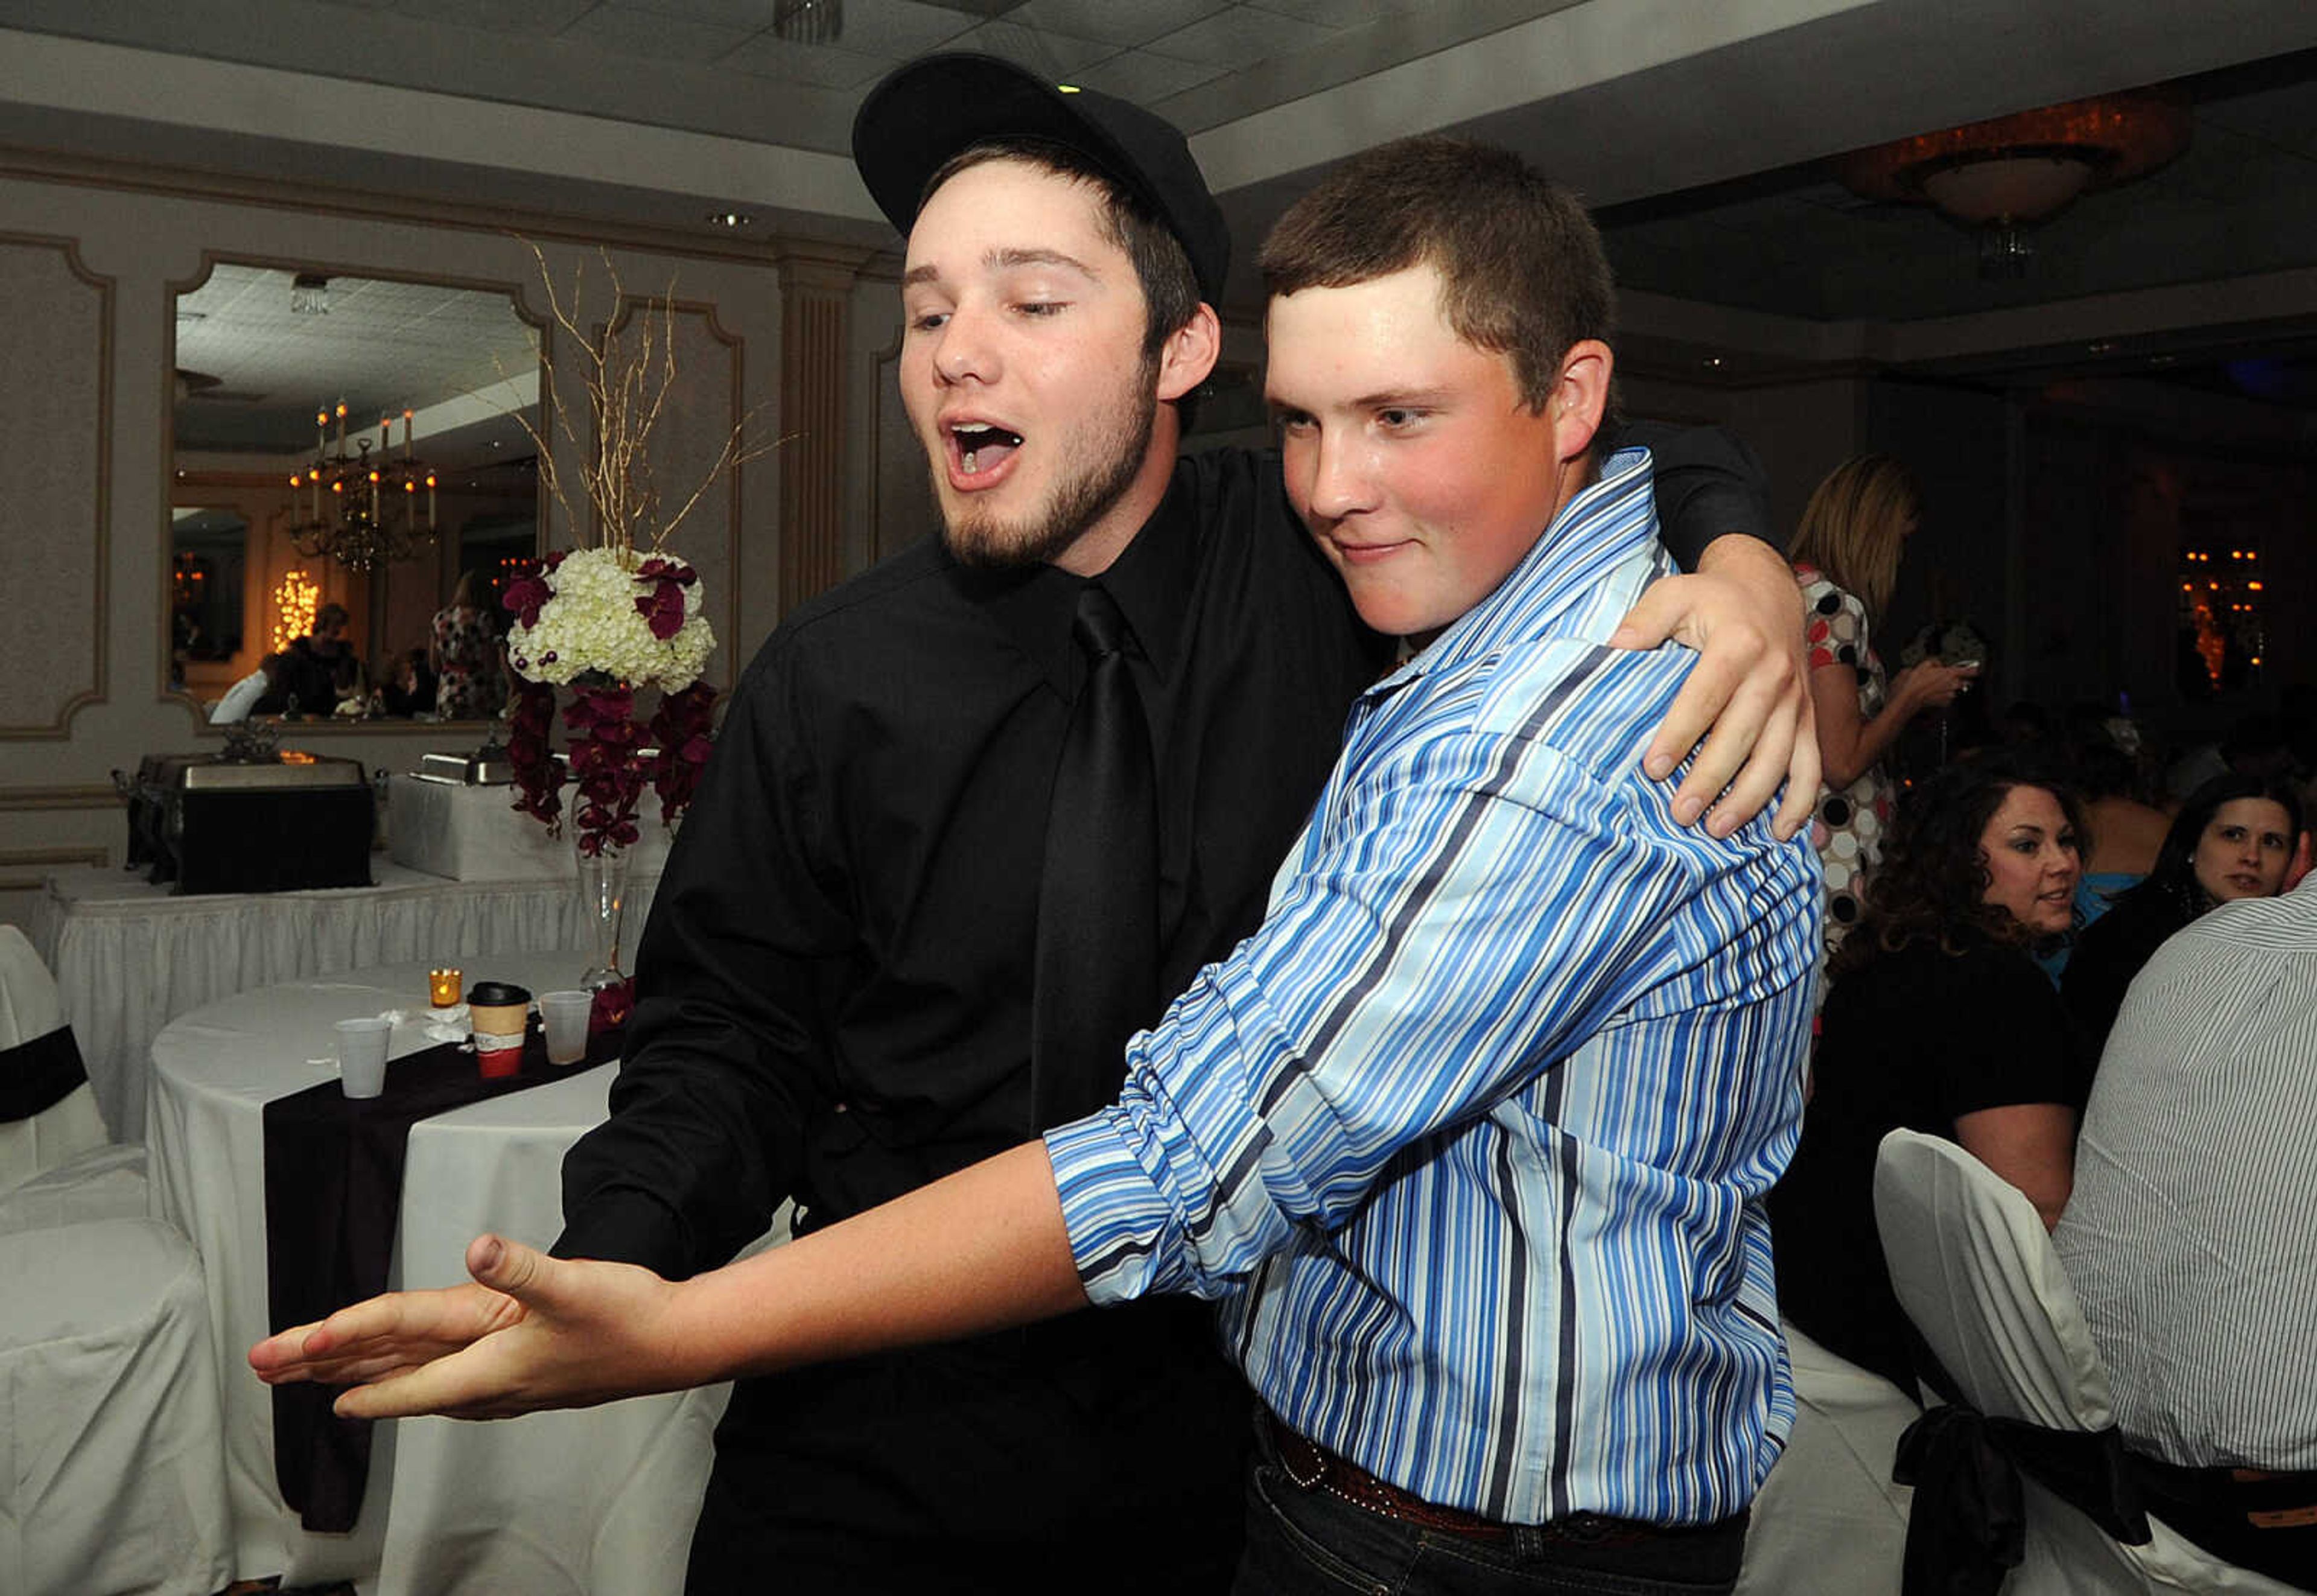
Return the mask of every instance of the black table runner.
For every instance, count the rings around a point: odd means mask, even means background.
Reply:
[[[450,1043],[390,1061],[382,1094],[372,1099],[348,1098],[335,1078],[267,1103],[263,1110],[269,1329],[277,1333],[386,1290],[398,1214],[408,1132],[416,1121],[556,1079],[619,1057],[619,1031],[591,1032],[586,1059],[568,1067],[550,1064],[536,1018],[526,1033],[520,1071],[497,1080],[480,1076],[475,1054],[464,1044]],[[309,1531],[344,1532],[354,1526],[365,1489],[370,1448],[370,1422],[337,1419],[330,1410],[337,1387],[305,1383],[273,1387],[275,1475],[282,1498]]]

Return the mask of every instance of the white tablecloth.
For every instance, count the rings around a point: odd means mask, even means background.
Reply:
[[[561,881],[461,882],[428,875],[374,856],[372,887],[266,893],[176,896],[130,872],[85,865],[51,873],[34,913],[31,942],[53,973],[112,1139],[130,1143],[143,1138],[148,1063],[152,1041],[168,1019],[228,994],[295,978],[413,961],[471,964],[479,955],[575,947],[578,932],[576,873]],[[627,968],[658,875],[635,875],[622,931]]]
[[[425,963],[267,988],[216,1002],[170,1022],[155,1040],[148,1133],[156,1206],[201,1251],[223,1384],[228,1482],[239,1578],[284,1574],[284,1586],[353,1577],[366,1596],[455,1596],[455,1592],[640,1596],[680,1591],[688,1542],[711,1458],[711,1434],[729,1386],[484,1425],[426,1418],[376,1427],[366,1501],[350,1535],[308,1534],[274,1490],[270,1392],[246,1369],[246,1349],[268,1331],[262,1113],[266,1101],[335,1076],[333,1020],[398,1008],[417,1010]],[[603,1066],[420,1122],[410,1133],[394,1270],[398,1285],[431,1287],[462,1281],[465,1244],[487,1228],[544,1247],[560,1232],[559,1161],[572,1140],[604,1116],[613,1066]],[[514,980],[538,991],[572,984],[584,955],[535,954],[473,960],[469,974]],[[395,1057],[431,1045],[415,1024],[395,1028]]]

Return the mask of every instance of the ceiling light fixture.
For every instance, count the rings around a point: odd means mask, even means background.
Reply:
[[[355,571],[366,571],[387,562],[412,558],[434,542],[437,534],[435,471],[415,457],[412,442],[413,411],[402,411],[403,442],[399,459],[391,457],[391,417],[381,417],[374,456],[371,439],[358,434],[349,453],[348,408],[343,400],[317,413],[317,455],[310,467],[290,477],[293,515],[302,508],[306,516],[288,529],[294,546],[305,558],[330,558]],[[425,499],[425,525],[420,526],[417,497],[423,484]],[[329,427],[335,421],[335,448],[330,449]]]
[[[816,45],[834,44],[842,35],[844,24],[843,0],[775,0],[771,31],[776,38],[792,42]]]
[[[733,210],[709,212],[705,219],[709,225],[732,231],[738,231],[752,226],[756,219],[752,213]]]
[[[324,274],[307,273],[297,274],[293,279],[290,300],[290,309],[292,314],[306,315],[327,315],[330,309],[328,287],[329,279]]]
[[[1836,157],[1834,170],[1843,184],[1868,198],[1932,205],[1981,238],[1981,274],[1991,278],[2021,276],[2034,251],[2026,229],[2055,215],[2082,193],[2145,176],[2179,154],[2189,142],[2192,121],[2189,104],[2179,92],[2158,86],[2053,105],[1895,141]]]

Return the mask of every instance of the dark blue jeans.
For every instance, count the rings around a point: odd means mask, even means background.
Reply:
[[[1246,1541],[1233,1596],[1709,1596],[1731,1591],[1742,1553],[1745,1515],[1712,1526],[1621,1545],[1599,1546],[1517,1527],[1502,1538],[1473,1537],[1404,1523],[1320,1489],[1299,1488],[1264,1444],[1250,1464]]]

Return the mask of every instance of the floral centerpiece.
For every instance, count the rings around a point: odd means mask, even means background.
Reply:
[[[593,534],[575,547],[556,551],[507,585],[501,598],[513,617],[506,658],[518,684],[507,713],[516,809],[560,833],[566,773],[551,745],[559,705],[576,800],[572,829],[582,877],[583,914],[592,915],[602,957],[582,980],[590,986],[624,991],[617,954],[626,850],[640,838],[635,812],[648,785],[658,798],[662,822],[673,829],[692,799],[710,750],[716,690],[701,679],[716,647],[698,570],[664,545],[717,480],[761,451],[743,448],[744,417],[727,437],[720,453],[673,513],[666,512],[651,474],[650,438],[667,408],[675,377],[673,291],[640,300],[626,298],[607,256],[602,256],[614,302],[631,308],[625,349],[616,346],[610,329],[590,336],[578,320],[582,275],[575,273],[568,303],[534,246],[552,318],[579,348],[593,435],[583,436],[565,408],[550,407],[578,480],[573,494],[545,428],[518,416],[537,449],[541,480],[569,524]],[[648,718],[639,718],[638,695],[656,690],[659,698]],[[543,390],[553,392],[554,363],[542,355]]]
[[[570,775],[579,787],[574,842],[584,857],[639,841],[635,811],[647,783],[659,798],[661,820],[673,827],[689,802],[709,750],[715,689],[699,679],[717,641],[702,608],[698,574],[679,558],[600,547],[550,553],[538,570],[508,583],[503,600],[515,619],[508,638],[509,667],[523,679],[512,708],[509,740],[516,785],[515,809],[559,828],[565,776],[549,744],[559,686],[571,690],[561,716],[569,740]],[[635,692],[654,686],[661,690],[660,704],[648,723],[635,719]]]

